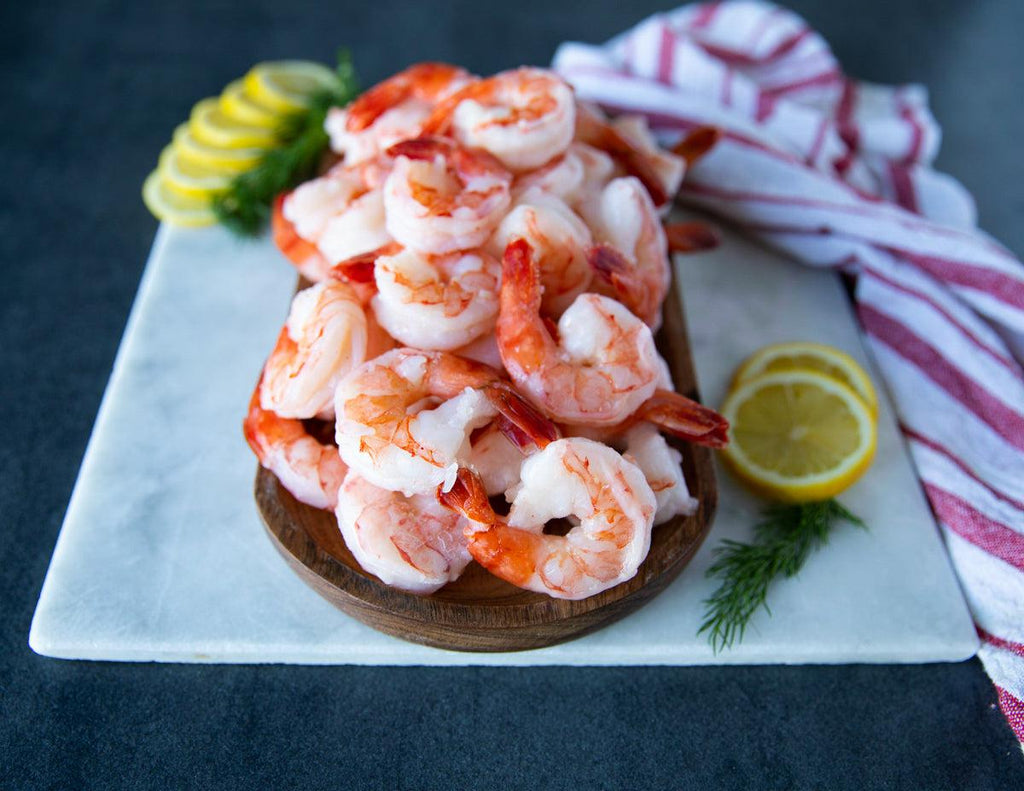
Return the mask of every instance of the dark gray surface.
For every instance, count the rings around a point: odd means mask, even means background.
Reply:
[[[214,93],[257,60],[288,56],[330,60],[337,43],[349,45],[367,82],[420,58],[448,59],[485,73],[523,62],[546,63],[561,39],[603,40],[660,6],[633,2],[394,3],[285,2],[249,4],[173,0],[148,7],[140,3],[5,3],[0,11],[0,258],[4,267],[0,311],[0,788],[500,788],[913,788],[1004,789],[1024,787],[1024,763],[978,661],[957,665],[812,668],[431,669],[173,666],[63,662],[34,656],[26,644],[31,615],[156,225],[139,201],[139,188],[172,130],[198,98]],[[850,73],[876,81],[924,81],[947,133],[940,165],[962,179],[978,197],[983,225],[1017,252],[1024,250],[1024,161],[1018,146],[1024,127],[1018,39],[1024,28],[1024,3],[844,0],[792,3],[831,40]]]

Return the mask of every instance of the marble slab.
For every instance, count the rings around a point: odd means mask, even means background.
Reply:
[[[653,602],[616,624],[574,642],[526,653],[468,654],[422,647],[381,634],[339,612],[311,591],[285,565],[263,531],[251,495],[255,463],[239,430],[252,386],[286,312],[295,275],[267,241],[241,243],[219,229],[181,231],[163,227],[158,233],[98,416],[35,613],[29,643],[41,655],[73,659],[188,662],[433,665],[564,665],[818,663],[959,661],[974,654],[978,641],[953,572],[914,474],[886,394],[882,392],[878,456],[873,468],[842,500],[870,524],[869,532],[843,527],[794,579],[780,581],[771,592],[772,617],[760,612],[740,646],[716,656],[697,632],[705,599],[715,585],[704,577],[712,547],[724,538],[747,539],[759,505],[720,470],[720,510],[709,539],[681,577]],[[765,343],[790,339],[813,339],[843,348],[872,370],[840,283],[832,273],[807,270],[728,233],[718,251],[677,259],[699,379],[707,403],[720,403],[731,371],[744,356]]]

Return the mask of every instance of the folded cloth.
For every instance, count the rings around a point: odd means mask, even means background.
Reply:
[[[1024,350],[1024,266],[1012,254],[976,228],[973,202],[961,184],[931,168],[941,135],[922,87],[870,85],[847,79],[823,38],[791,11],[757,0],[731,0],[688,6],[652,17],[601,46],[563,43],[552,63],[583,98],[614,112],[642,113],[665,143],[700,125],[717,125],[723,133],[720,143],[688,172],[679,200],[715,213],[803,263],[839,269],[856,277],[855,299],[859,318],[893,399],[923,485],[943,534],[981,637],[980,658],[997,687],[1000,704],[1019,741],[1024,742]]]

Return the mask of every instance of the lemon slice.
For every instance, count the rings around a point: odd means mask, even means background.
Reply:
[[[264,149],[254,148],[223,148],[203,143],[192,134],[189,123],[184,123],[176,129],[173,136],[173,143],[181,160],[195,166],[221,170],[231,173],[239,173],[258,164],[265,154]]]
[[[233,174],[222,169],[195,164],[182,158],[176,146],[172,144],[166,147],[160,155],[158,169],[165,187],[184,198],[204,199],[208,200],[214,196],[223,192],[230,186]]]
[[[216,222],[216,217],[210,207],[209,200],[185,198],[168,189],[158,169],[150,174],[145,181],[142,190],[143,200],[151,212],[160,220],[176,226],[195,227],[211,225]]]
[[[736,473],[754,489],[767,497],[788,502],[801,502],[827,499],[848,488],[864,473],[874,456],[876,444],[875,420],[867,405],[850,387],[820,372],[807,369],[794,369],[764,373],[738,385],[727,397],[720,410],[730,424],[730,443],[723,451],[723,457]]]
[[[258,64],[249,71],[244,78],[244,91],[249,98],[279,113],[292,113],[303,109],[308,105],[311,95],[320,89],[332,87],[336,82],[335,74],[327,67],[318,63],[306,61],[278,61]]]
[[[767,372],[800,369],[808,369],[818,371],[840,381],[856,392],[868,406],[873,416],[878,414],[878,399],[870,378],[860,365],[848,354],[834,347],[810,342],[791,342],[766,346],[748,357],[733,376],[733,388],[752,378]]]
[[[239,79],[226,86],[219,99],[220,110],[228,118],[238,123],[272,130],[276,130],[281,120],[280,115],[268,107],[259,103],[245,93],[243,79]]]
[[[208,98],[197,103],[192,110],[189,123],[189,128],[194,137],[200,142],[212,146],[231,149],[240,148],[268,148],[276,145],[277,139],[273,130],[262,127],[241,124],[227,116],[221,109],[219,98]]]

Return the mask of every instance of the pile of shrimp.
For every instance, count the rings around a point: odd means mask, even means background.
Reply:
[[[727,424],[718,414],[678,394],[652,339],[671,280],[669,252],[706,248],[715,238],[700,224],[661,224],[688,166],[714,144],[715,130],[697,129],[671,152],[659,148],[642,118],[607,119],[600,111],[577,101],[571,88],[551,71],[524,67],[481,79],[451,65],[423,62],[380,83],[325,120],[337,164],[277,200],[273,215],[273,240],[304,278],[251,400],[244,435],[261,462],[297,500],[334,513],[349,550],[367,572],[400,589],[427,595],[459,577],[472,560],[513,585],[565,599],[583,599],[632,578],[649,551],[652,527],[696,508],[681,471],[681,457],[663,434],[714,447],[725,444]],[[570,529],[564,536],[545,526],[558,520]]]

